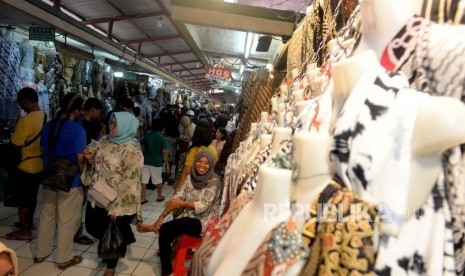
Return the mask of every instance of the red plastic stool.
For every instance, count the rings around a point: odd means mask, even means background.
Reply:
[[[182,235],[178,240],[178,244],[175,253],[173,263],[173,270],[174,276],[184,276],[188,274],[189,268],[185,267],[185,261],[193,258],[193,253],[192,249],[196,249],[200,247],[202,239],[201,237],[195,237],[187,235]]]

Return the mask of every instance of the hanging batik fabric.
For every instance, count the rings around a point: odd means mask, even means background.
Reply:
[[[352,91],[344,106],[336,123],[333,142],[330,155],[337,177],[357,194],[366,200],[379,206],[380,218],[384,220],[375,268],[376,273],[382,275],[455,275],[450,210],[444,191],[444,181],[437,181],[424,205],[408,216],[409,206],[408,200],[410,183],[410,174],[412,146],[411,141],[418,109],[429,95],[408,89],[408,81],[401,75],[388,76],[381,67],[376,66],[361,77]]]
[[[399,71],[407,76],[411,88],[433,95],[452,97],[465,102],[465,66],[465,26],[441,25],[433,23],[423,18],[414,16],[406,23],[387,46],[382,56],[381,64],[389,71]],[[445,176],[444,177],[447,197],[452,215],[452,226],[454,234],[454,248],[456,260],[456,272],[460,275],[464,274],[465,258],[465,196],[465,173],[463,164],[465,163],[465,154],[458,146],[444,153],[443,159]]]

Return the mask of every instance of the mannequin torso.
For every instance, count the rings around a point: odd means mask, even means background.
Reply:
[[[302,132],[294,135],[294,146],[293,159],[298,163],[299,176],[293,186],[292,197],[292,201],[296,202],[298,208],[312,204],[315,199],[331,181],[333,175],[333,171],[329,159],[330,136],[326,133],[310,133]],[[297,209],[295,215],[297,228],[301,230],[306,220],[304,215],[309,210],[303,210]]]
[[[451,98],[441,97],[426,97],[424,101],[420,104],[413,130],[412,144],[410,180],[408,190],[409,190],[407,200],[410,210],[419,208],[430,194],[433,186],[436,182],[438,174],[441,169],[441,155],[444,150],[459,144],[465,142],[465,126],[461,123],[459,118],[465,118],[465,106],[460,102]],[[333,65],[334,89],[334,101],[337,103],[344,103],[359,78],[367,71],[377,65],[376,57],[372,51],[362,53],[337,64]],[[338,115],[333,114],[333,118]]]
[[[268,167],[267,165],[261,165],[259,172],[259,184],[256,190],[254,198],[243,209],[222,238],[211,257],[208,267],[206,275],[240,275],[243,271],[259,246],[267,235],[275,226],[289,218],[290,214],[290,199],[291,171],[287,170]],[[274,208],[278,208],[279,212],[269,212]]]
[[[290,140],[292,134],[292,130],[289,128],[283,127],[279,127],[274,129],[272,143],[271,151],[269,157],[268,157],[266,162],[268,163],[272,161],[272,159],[276,157],[280,150],[285,146],[284,142]]]
[[[387,1],[377,0],[362,0],[360,3],[360,11],[362,19],[362,26],[363,34],[361,38],[359,46],[355,49],[355,53],[358,54],[368,50],[374,50],[379,61],[386,46],[407,21],[409,19],[416,14],[420,14],[423,2],[419,0],[391,0]]]

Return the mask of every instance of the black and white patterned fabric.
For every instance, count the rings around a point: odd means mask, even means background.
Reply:
[[[441,25],[433,23],[423,18],[414,16],[410,19],[387,46],[382,58],[382,65],[390,71],[400,71],[408,77],[411,88],[433,95],[449,96],[465,102],[465,25]],[[457,275],[463,275],[465,263],[465,161],[465,153],[457,147],[448,151],[443,158],[446,192],[452,216],[452,225],[454,236],[454,248],[456,260],[456,271]]]
[[[407,89],[409,82],[401,75],[388,76],[381,67],[377,67],[362,76],[348,98],[336,123],[331,151],[331,159],[338,178],[347,186],[366,200],[379,205],[383,225],[374,273],[381,275],[455,275],[450,211],[444,190],[444,181],[437,181],[426,203],[414,213],[408,213],[408,191],[410,184],[411,140],[418,107],[429,95]]]
[[[252,193],[255,189],[257,185],[258,172],[259,168],[267,159],[271,152],[271,144],[264,148],[258,153],[253,161],[248,165],[249,169],[240,176],[238,180],[237,188],[242,192],[246,191]]]

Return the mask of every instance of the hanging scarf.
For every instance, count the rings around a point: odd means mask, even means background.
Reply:
[[[215,174],[214,169],[214,159],[213,155],[210,151],[206,150],[202,150],[197,153],[190,173],[190,177],[192,185],[197,189],[203,189],[207,184],[207,182],[210,178],[215,177],[219,177]],[[208,160],[210,165],[209,169],[206,173],[202,175],[198,174],[197,170],[196,169],[196,165],[197,161],[202,157],[207,157]]]
[[[116,144],[121,144],[125,142],[130,141],[140,148],[140,144],[136,137],[137,131],[139,124],[139,122],[136,117],[132,114],[128,112],[114,112],[111,121],[114,117],[116,120],[118,131],[116,137],[109,135],[109,142]]]

